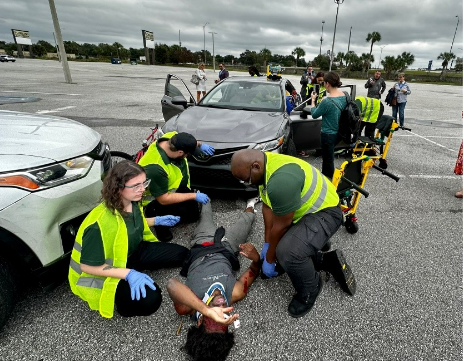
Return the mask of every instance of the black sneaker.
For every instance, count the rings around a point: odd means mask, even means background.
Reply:
[[[316,291],[308,296],[303,297],[298,294],[299,293],[295,294],[293,298],[288,307],[288,312],[291,317],[297,318],[302,317],[310,311],[314,305],[316,300],[320,293],[322,289],[323,283],[322,285],[322,280],[320,277]]]
[[[170,242],[173,238],[172,232],[171,232],[169,227],[165,226],[154,226],[155,230],[157,239],[161,242],[165,242],[166,243]]]
[[[354,295],[356,291],[356,283],[354,275],[351,270],[350,266],[346,262],[345,258],[341,250],[335,250],[323,254],[323,258],[321,266],[322,270],[326,271],[333,275],[335,279],[340,285],[343,290],[350,295]]]

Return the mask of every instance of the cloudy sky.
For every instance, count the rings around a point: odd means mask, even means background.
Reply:
[[[266,47],[274,54],[288,55],[297,46],[302,47],[306,53],[305,60],[311,60],[319,54],[321,44],[322,22],[324,20],[322,52],[330,50],[332,46],[337,5],[333,0],[287,0],[283,1],[269,0],[237,0],[233,1],[211,0],[54,0],[64,40],[71,40],[81,43],[120,43],[127,48],[143,48],[141,29],[153,31],[156,43],[179,44],[179,29],[182,45],[193,51],[203,50],[204,37],[203,26],[206,22],[206,48],[212,53],[212,37],[209,32],[215,32],[215,53],[222,55],[232,54],[237,56],[246,49],[258,51]],[[416,61],[412,67],[426,67],[429,60],[434,60],[433,66],[439,67],[441,62],[436,59],[440,52],[449,52],[459,18],[453,49],[456,55],[462,57],[463,49],[463,0],[345,0],[339,7],[334,53],[347,52],[351,29],[350,49],[359,54],[369,51],[370,44],[365,41],[368,33],[376,31],[382,35],[382,40],[374,45],[373,54],[375,58],[374,64],[378,64],[382,48],[382,59],[387,55],[395,56],[405,51],[414,53]],[[33,43],[43,39],[54,44],[53,35],[54,30],[48,0],[0,0],[0,40],[13,42],[11,28],[29,31]]]

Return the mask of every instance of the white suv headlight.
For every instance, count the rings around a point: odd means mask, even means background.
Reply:
[[[16,187],[29,190],[30,191],[37,191],[49,188],[76,180],[85,177],[91,168],[94,161],[93,159],[87,156],[81,156],[76,158],[50,165],[44,166],[26,171],[22,171],[3,174],[0,174],[0,186],[12,187]]]
[[[268,142],[258,144],[253,148],[262,151],[270,151],[275,149],[282,145],[284,140],[284,136],[282,136],[274,140],[272,140]]]

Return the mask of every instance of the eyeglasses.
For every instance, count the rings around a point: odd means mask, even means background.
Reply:
[[[248,181],[239,180],[239,182],[247,186],[253,185],[252,184],[252,179],[251,181],[252,175],[252,165],[250,168],[250,176]]]
[[[146,189],[149,185],[151,181],[151,179],[148,179],[142,183],[139,183],[131,186],[123,185],[124,188],[128,188],[131,189],[136,192],[142,190],[142,189]]]

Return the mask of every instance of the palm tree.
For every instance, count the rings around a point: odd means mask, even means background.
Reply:
[[[371,54],[363,53],[362,54],[360,57],[360,59],[363,65],[363,71],[366,71],[366,73],[369,69],[370,63],[374,61],[374,57]]]
[[[456,56],[454,53],[450,52],[443,52],[445,53],[440,53],[440,54],[437,58],[437,60],[443,60],[442,65],[442,71],[440,75],[440,80],[444,80],[443,79],[446,73],[445,71],[450,60],[452,60],[456,58]]]
[[[296,56],[296,65],[294,66],[298,67],[298,61],[300,57],[304,57],[305,55],[305,51],[300,47],[296,47],[292,52],[291,54],[294,56]]]
[[[408,66],[413,64],[415,60],[415,59],[414,55],[409,52],[404,52],[400,55],[402,56],[398,56],[400,59],[400,65],[401,63],[400,71],[403,72]]]
[[[368,33],[366,40],[367,42],[371,42],[370,51],[369,55],[371,59],[373,48],[373,46],[375,42],[379,42],[381,39],[381,34],[378,32],[375,31],[371,33]],[[370,61],[368,65],[366,70],[367,72],[370,67]]]
[[[340,67],[343,67],[343,62],[345,59],[345,53],[341,52],[339,52],[336,57],[335,60],[336,61],[338,61],[340,65]]]
[[[263,62],[264,64],[264,66],[265,68],[268,61],[268,60],[272,58],[272,54],[270,50],[266,48],[262,48],[264,49],[260,50],[259,55],[258,53],[259,62]]]
[[[389,78],[390,78],[391,73],[396,71],[398,66],[397,64],[398,60],[399,59],[395,59],[395,57],[391,56],[385,56],[383,60],[381,60],[381,64],[382,64],[386,73],[386,77]]]
[[[350,51],[345,54],[345,59],[347,66],[348,70],[351,70],[351,66],[356,60],[358,58],[355,52],[354,51]]]

